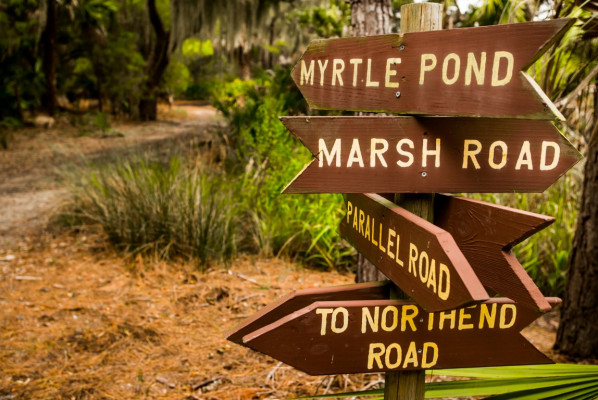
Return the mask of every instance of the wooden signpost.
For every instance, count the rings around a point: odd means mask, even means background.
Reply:
[[[311,375],[418,370],[433,368],[448,368],[553,363],[518,332],[539,317],[542,313],[518,305],[508,299],[496,298],[480,304],[448,311],[433,313],[427,312],[413,302],[389,300],[315,302],[243,337],[244,345],[271,356]],[[547,298],[552,305],[559,303],[561,299]]]
[[[291,76],[312,109],[325,109],[461,116],[515,117],[541,119],[563,118],[556,108],[533,80],[523,72],[574,24],[572,18],[548,21],[437,31],[317,40],[311,43],[293,70]]]
[[[426,310],[435,311],[452,309],[465,304],[487,300],[489,297],[466,259],[449,233],[429,222],[399,207],[378,194],[349,194],[346,199],[347,213],[340,225],[340,234],[391,280]]]
[[[282,123],[314,154],[314,160],[284,189],[283,193],[344,193],[387,192],[416,193],[444,192],[449,193],[518,192],[536,192],[545,190],[578,162],[581,156],[550,121],[474,118],[386,117],[367,116],[363,117],[282,117]]]
[[[548,363],[552,362],[521,336],[520,331],[561,300],[543,296],[511,252],[513,246],[553,222],[553,218],[463,198],[428,193],[543,191],[581,159],[577,151],[547,119],[564,118],[525,70],[575,22],[570,19],[440,31],[442,5],[423,3],[402,6],[401,34],[312,41],[291,74],[311,108],[437,115],[446,117],[281,117],[286,127],[313,153],[315,159],[285,188],[284,193],[346,193],[346,214],[340,225],[342,235],[391,280],[337,288],[298,290],[252,316],[227,336],[229,340],[261,352],[313,375],[387,371],[384,399],[424,399],[424,369]],[[397,285],[416,302],[396,300]],[[404,193],[400,196],[385,195],[402,207],[380,195],[367,192]],[[489,293],[509,297],[489,299]]]

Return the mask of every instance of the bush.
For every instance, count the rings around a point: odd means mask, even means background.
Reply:
[[[223,175],[207,169],[196,161],[184,166],[181,158],[175,157],[165,166],[146,157],[131,161],[119,161],[112,165],[92,168],[70,177],[72,197],[71,212],[66,216],[78,223],[98,224],[117,247],[133,253],[153,253],[162,258],[195,257],[201,266],[213,261],[228,260],[235,253],[235,209],[233,191]]]
[[[279,121],[279,117],[288,113],[305,112],[305,104],[291,80],[289,70],[278,69],[271,74],[263,73],[252,81],[235,80],[219,85],[214,92],[213,103],[229,121],[229,131],[225,136],[236,152],[235,162],[228,168],[244,177],[239,181],[243,214],[242,250],[259,253],[263,256],[284,255],[310,264],[327,268],[350,266],[353,262],[354,250],[340,238],[337,227],[343,214],[343,203],[341,195],[280,195],[281,191],[311,158],[309,151],[294,138]]]

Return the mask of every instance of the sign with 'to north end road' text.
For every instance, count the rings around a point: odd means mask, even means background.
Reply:
[[[271,356],[311,375],[430,369],[553,363],[518,332],[541,315],[528,308],[522,308],[508,299],[500,298],[467,307],[434,313],[426,312],[414,303],[395,300],[348,301],[316,302],[273,323],[243,337],[243,345]],[[547,298],[552,305],[559,303],[561,299]]]

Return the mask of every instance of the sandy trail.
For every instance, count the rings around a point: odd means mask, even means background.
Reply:
[[[0,151],[0,247],[10,245],[30,232],[46,226],[50,217],[68,193],[58,178],[58,174],[61,169],[76,167],[84,161],[108,159],[132,153],[152,150],[165,151],[187,143],[209,141],[213,136],[214,128],[223,122],[213,107],[189,102],[185,102],[177,105],[157,122],[139,123],[115,123],[112,127],[117,134],[103,135],[99,133],[82,136],[80,128],[76,128],[65,122],[57,122],[57,126],[51,129],[31,128],[18,131],[8,150]]]

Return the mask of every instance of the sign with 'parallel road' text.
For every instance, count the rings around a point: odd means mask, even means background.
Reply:
[[[293,79],[312,109],[325,109],[461,116],[517,117],[539,119],[563,118],[558,111],[534,81],[522,71],[526,69],[572,25],[573,18],[547,21],[436,31],[320,40],[312,41],[291,73]]]
[[[377,194],[349,194],[346,199],[347,213],[340,225],[341,235],[391,280],[425,309],[434,311],[451,309],[472,302],[487,300],[489,296],[450,234],[442,229],[398,206]]]

